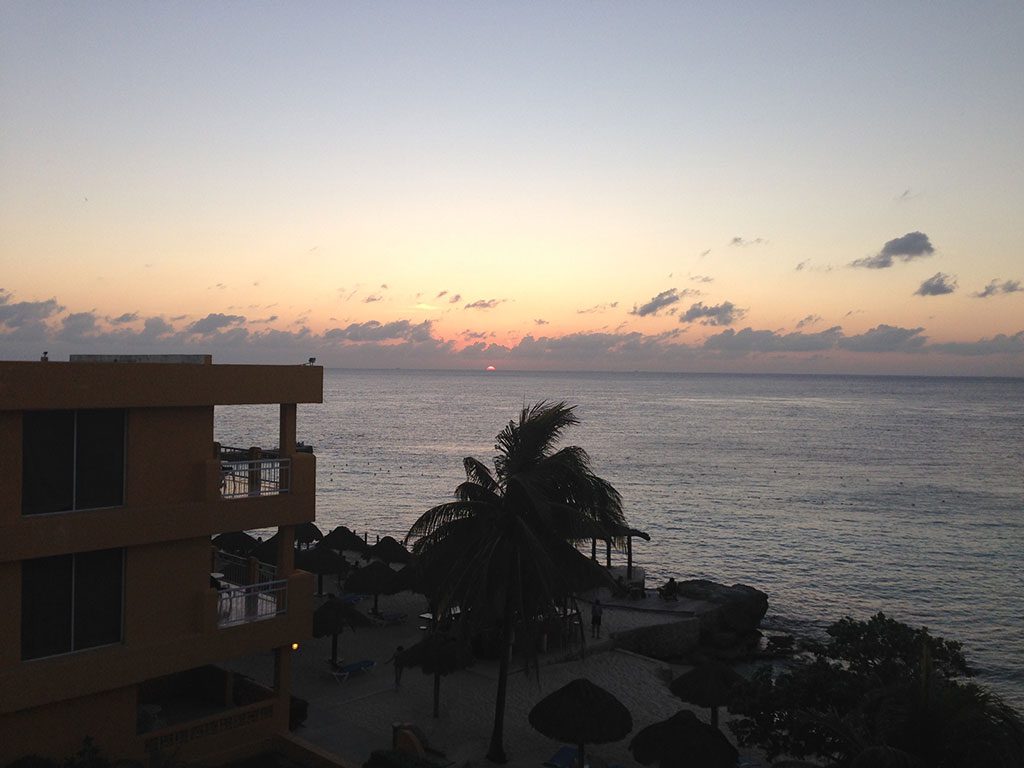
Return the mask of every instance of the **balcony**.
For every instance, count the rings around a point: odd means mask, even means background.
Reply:
[[[222,498],[229,499],[247,498],[277,495],[290,492],[291,460],[280,458],[277,450],[262,450],[258,448],[242,449],[220,445],[218,454],[220,462],[220,491]]]
[[[219,551],[215,554],[214,565],[215,570],[210,576],[217,586],[217,627],[222,628],[269,619],[287,612],[287,580],[278,579],[276,566],[261,562],[254,558],[245,558]]]

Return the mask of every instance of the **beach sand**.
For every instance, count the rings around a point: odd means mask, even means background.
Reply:
[[[351,768],[362,765],[374,749],[387,749],[391,744],[392,724],[401,722],[415,723],[425,733],[431,746],[442,750],[455,766],[492,766],[485,758],[494,717],[497,661],[476,661],[472,667],[442,678],[440,718],[433,719],[433,675],[426,675],[419,668],[404,669],[399,690],[394,689],[394,667],[386,663],[398,645],[409,647],[423,635],[417,615],[428,610],[424,596],[408,593],[380,597],[380,610],[407,614],[406,622],[395,626],[370,627],[339,635],[339,655],[345,663],[368,658],[378,662],[376,667],[339,684],[330,673],[331,637],[309,640],[293,653],[292,693],[310,702],[307,722],[293,733],[296,736],[338,756]],[[627,748],[629,741],[642,728],[675,714],[681,708],[693,709],[705,722],[709,711],[683,704],[668,692],[667,681],[689,669],[614,649],[609,635],[640,626],[678,620],[671,610],[676,607],[656,599],[616,605],[616,600],[607,602],[603,620],[602,643],[590,639],[588,606],[581,604],[587,626],[587,654],[583,659],[564,660],[565,652],[551,652],[541,657],[539,674],[514,663],[509,679],[503,743],[512,768],[537,768],[561,746],[528,725],[528,712],[542,698],[568,682],[581,676],[617,695],[633,716],[633,732],[621,741],[593,746],[593,752],[609,764],[636,765]],[[272,680],[272,659],[270,654],[237,660],[226,666],[268,684]],[[741,750],[741,754],[753,758],[751,765],[762,765],[754,750]],[[735,743],[725,723],[731,718],[723,708],[723,731]],[[367,611],[372,603],[368,600],[358,606]],[[644,603],[646,609],[636,609],[635,603]]]

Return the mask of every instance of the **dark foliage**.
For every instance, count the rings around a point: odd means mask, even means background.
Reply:
[[[813,648],[814,659],[775,678],[770,667],[761,668],[735,696],[729,710],[745,716],[730,726],[742,743],[760,746],[772,760],[779,755],[817,759],[834,766],[866,765],[885,756],[886,765],[926,765],[932,768],[1006,768],[1024,766],[1024,719],[995,696],[979,686],[957,679],[969,673],[960,643],[931,636],[925,628],[914,629],[879,613],[866,622],[845,618],[828,628],[829,640]]]

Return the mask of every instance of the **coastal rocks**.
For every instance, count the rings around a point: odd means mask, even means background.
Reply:
[[[679,594],[684,598],[705,603],[707,608],[696,612],[700,618],[700,656],[726,660],[736,660],[750,656],[757,651],[761,637],[758,627],[768,608],[768,597],[764,592],[742,584],[728,586],[707,580],[699,579],[679,582]]]
[[[617,646],[646,657],[667,660],[675,659],[685,655],[698,647],[701,632],[700,621],[697,617],[687,617],[670,623],[641,627],[614,634]]]

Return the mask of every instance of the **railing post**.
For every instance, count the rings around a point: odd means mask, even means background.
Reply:
[[[254,447],[249,448],[248,457],[250,459],[249,470],[249,481],[248,496],[257,496],[261,495],[261,465],[260,461],[262,452],[260,447]]]

